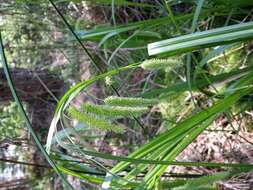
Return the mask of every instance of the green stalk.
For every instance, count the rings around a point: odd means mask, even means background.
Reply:
[[[167,10],[171,20],[175,27],[178,33],[180,33],[180,28],[176,21],[175,16],[172,10],[170,3],[165,0],[163,0],[164,2],[164,4]]]
[[[189,88],[190,96],[191,94],[191,99],[194,104],[196,104],[193,97],[191,82],[191,76],[192,60],[192,56],[195,56],[191,53],[188,53],[186,56],[186,73],[187,83]],[[198,3],[193,19],[191,29],[191,33],[194,33],[197,28],[197,26],[199,18],[203,5],[205,1],[206,0],[200,0]]]

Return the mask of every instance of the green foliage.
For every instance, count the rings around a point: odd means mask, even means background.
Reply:
[[[221,4],[225,4],[226,6],[241,7],[253,5],[252,1],[250,0],[236,1],[238,0],[214,0],[216,3]]]
[[[46,23],[47,23],[47,19],[40,23],[39,28],[34,23],[40,18],[33,13],[40,10],[32,10],[33,6],[28,6],[16,10],[16,14],[15,18],[11,18],[11,17],[7,15],[3,16],[4,17],[2,26],[0,22],[0,27],[3,32],[2,32],[5,37],[5,43],[9,44],[11,51],[6,51],[6,55],[12,66],[13,66],[33,69],[42,65],[41,60],[44,64],[44,67],[50,64],[50,57],[47,56],[47,51],[41,50],[48,47],[52,44],[47,42],[51,40],[45,33],[40,32],[40,30],[48,31]],[[25,15],[29,12],[30,16]],[[40,49],[35,47],[40,46]],[[12,6],[15,7],[15,5]]]
[[[11,102],[8,106],[4,106],[1,110],[0,129],[0,140],[2,140],[6,138],[15,138],[20,136],[21,134],[22,136],[22,129],[24,126],[24,122],[22,118],[18,113],[18,108],[16,104],[17,103]]]
[[[186,106],[185,99],[187,98],[187,94],[186,93],[182,93],[182,94],[179,93],[175,95],[171,95],[166,98],[164,96],[164,98],[158,105],[159,109],[165,120],[164,123],[167,126],[169,126],[173,124],[177,123],[177,119],[180,114],[185,114],[185,116],[187,116],[189,111],[190,113],[192,109],[190,105]],[[182,107],[183,108],[186,107],[188,108],[182,111]],[[193,105],[192,106],[193,108]]]

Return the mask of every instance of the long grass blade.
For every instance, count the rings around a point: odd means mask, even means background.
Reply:
[[[183,53],[196,50],[203,48],[216,46],[221,45],[234,43],[235,42],[248,40],[253,38],[253,22],[249,22],[247,23],[239,24],[210,30],[202,32],[197,32],[193,34],[186,35],[171,39],[153,43],[148,44],[149,55],[154,55],[166,53],[166,55],[174,55]]]

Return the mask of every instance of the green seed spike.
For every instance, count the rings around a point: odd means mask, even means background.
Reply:
[[[99,118],[101,119],[96,118],[95,115],[88,114],[80,111],[74,107],[70,107],[68,111],[70,115],[71,116],[76,119],[89,125],[93,127],[101,129],[107,131],[111,131],[117,133],[123,133],[125,130],[123,128],[113,124],[106,120]]]
[[[168,69],[176,66],[177,67],[183,64],[182,63],[182,62],[176,59],[151,59],[144,61],[141,65],[142,68],[146,70],[151,70],[164,69]]]
[[[158,101],[157,99],[153,99],[137,98],[120,97],[113,96],[109,96],[111,97],[108,97],[104,100],[106,104],[114,106],[122,106],[133,107],[144,106],[142,107],[148,106],[152,106],[158,103]]]
[[[93,113],[91,114],[99,115],[111,118],[128,117],[135,116],[139,116],[145,113],[149,110],[148,107],[130,107],[126,106],[126,107],[117,106],[99,105],[87,104],[83,104],[82,107],[82,109],[88,113]]]

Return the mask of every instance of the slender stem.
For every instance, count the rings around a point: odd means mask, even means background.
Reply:
[[[115,11],[115,0],[111,0],[111,8],[112,16],[112,20],[114,27],[116,24]]]
[[[186,57],[186,76],[189,89],[190,95],[191,95],[191,99],[195,106],[196,106],[196,101],[195,103],[194,97],[192,92],[191,81],[191,72],[192,60],[192,56],[194,56],[194,54],[190,53],[188,53]],[[206,0],[200,0],[197,6],[193,19],[191,27],[191,33],[194,33],[197,27],[199,17],[201,13],[202,8],[205,1]]]
[[[24,165],[37,167],[46,168],[51,168],[51,167],[47,165],[43,165],[34,163],[30,163],[21,161],[12,160],[10,159],[0,158],[0,162],[3,162],[17,164]]]
[[[171,7],[169,3],[170,2],[168,2],[165,0],[164,1],[164,3],[167,10],[170,16],[170,18],[176,29],[178,33],[182,32],[180,30],[180,28],[177,23],[173,12]]]

